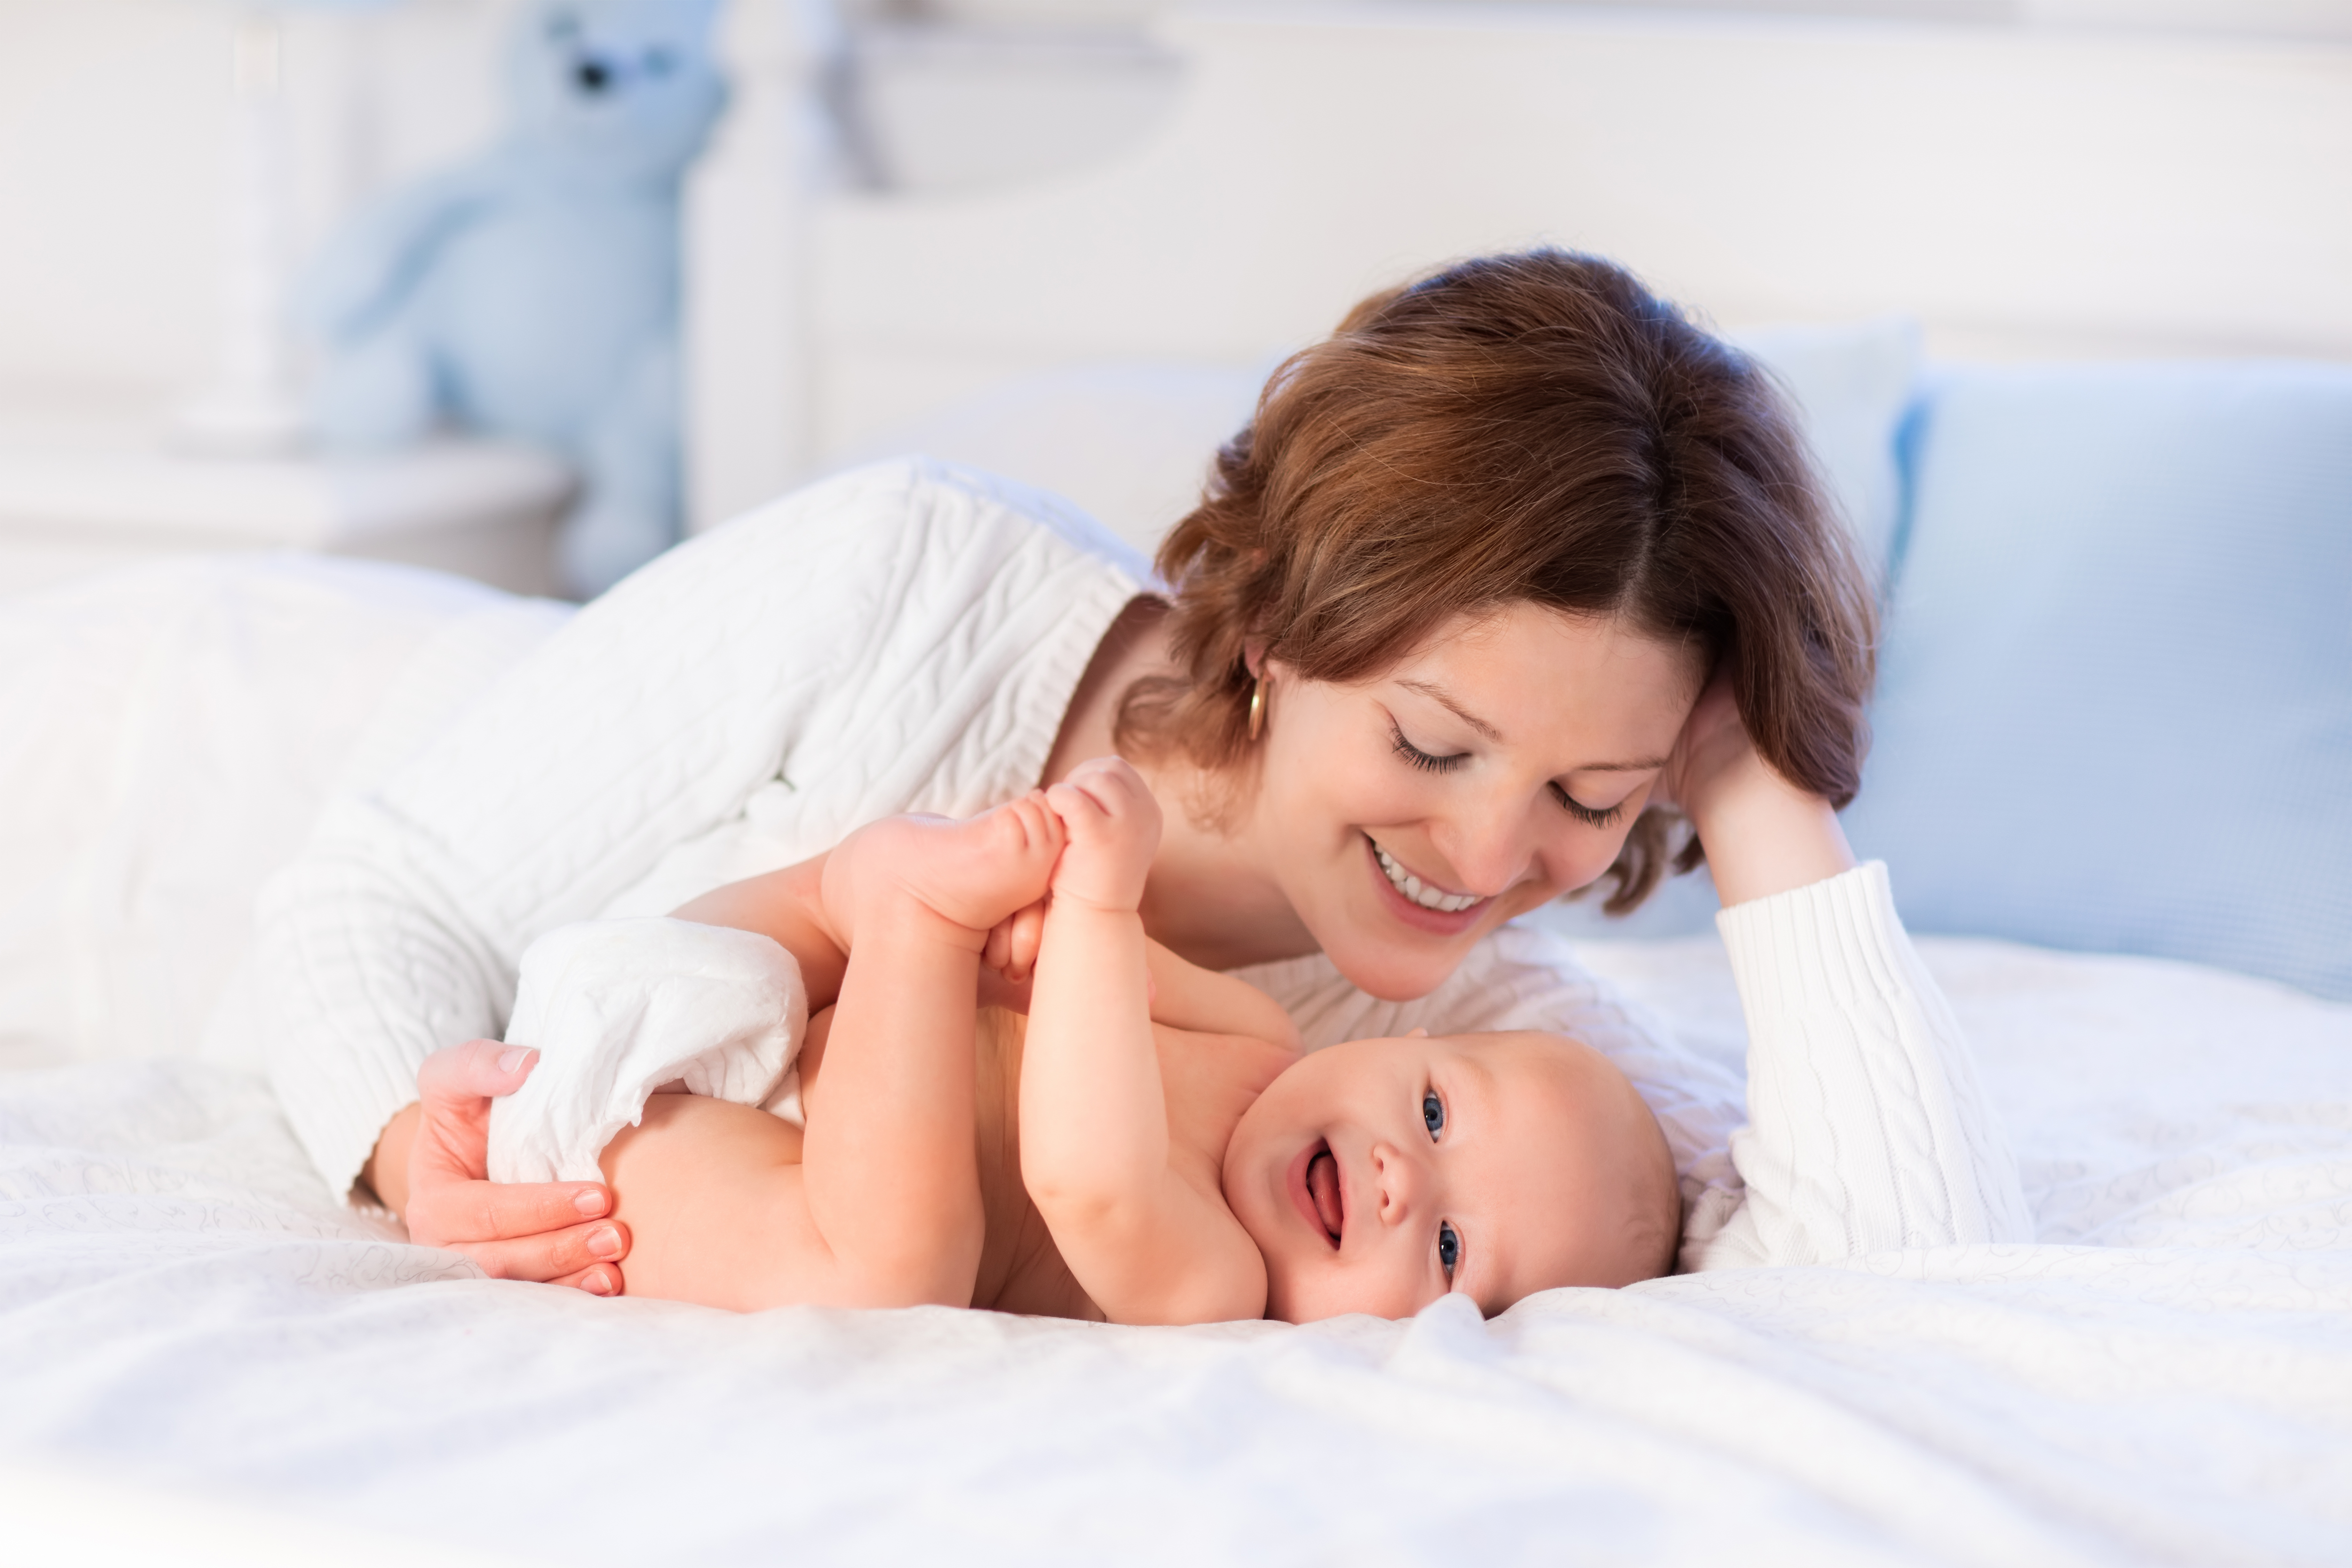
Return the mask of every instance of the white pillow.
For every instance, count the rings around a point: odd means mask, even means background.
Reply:
[[[1248,419],[1273,361],[1249,367],[1133,361],[1080,364],[1013,379],[864,440],[835,466],[845,468],[886,456],[917,453],[988,471],[1058,494],[1087,511],[1146,553],[1197,501],[1215,449]],[[1822,470],[1868,562],[1883,573],[1900,504],[1895,443],[1919,366],[1918,330],[1906,319],[1886,319],[1853,324],[1769,327],[1727,334],[1769,366],[1795,397]]]

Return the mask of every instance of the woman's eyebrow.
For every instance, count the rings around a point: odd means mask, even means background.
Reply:
[[[1648,771],[1663,768],[1671,758],[1664,757],[1620,762],[1581,764],[1571,772],[1617,771]]]
[[[1499,730],[1467,709],[1444,687],[1433,682],[1415,679],[1404,679],[1398,683],[1402,687],[1430,698],[1443,706],[1487,739],[1497,744],[1505,744],[1505,737]]]

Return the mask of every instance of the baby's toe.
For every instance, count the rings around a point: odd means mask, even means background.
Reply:
[[[1004,852],[1024,859],[1050,859],[1061,845],[1062,829],[1059,821],[1042,798],[1024,797],[1008,803],[992,814],[997,820]]]

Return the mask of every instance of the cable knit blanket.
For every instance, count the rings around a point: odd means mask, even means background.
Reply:
[[[561,1562],[1512,1562],[2325,1564],[2352,1560],[2352,1009],[2190,967],[1929,939],[1919,946],[1966,1026],[2016,1147],[2041,1245],[1874,1254],[1849,1267],[1724,1270],[1610,1291],[1547,1292],[1489,1323],[1450,1297],[1412,1322],[1132,1331],[950,1312],[727,1313],[495,1282],[332,1201],[256,1075],[187,1062],[104,1064],[0,1073],[0,1476],[15,1540],[107,1540],[138,1511],[95,1508],[71,1486],[8,1486],[7,1455],[132,1487],[156,1509],[257,1509],[352,1540]],[[1710,1055],[1738,1062],[1742,1024],[1721,948],[1711,941],[1588,947],[1584,956]]]

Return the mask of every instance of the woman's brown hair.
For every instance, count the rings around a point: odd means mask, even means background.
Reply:
[[[1141,681],[1122,699],[1118,738],[1144,754],[1181,752],[1210,771],[1229,773],[1247,758],[1248,645],[1258,645],[1309,680],[1372,679],[1454,619],[1525,601],[1573,614],[1612,617],[1639,633],[1695,647],[1706,669],[1727,659],[1739,709],[1762,757],[1788,779],[1843,807],[1858,788],[1874,663],[1873,599],[1845,534],[1826,504],[1783,395],[1763,369],[1605,260],[1545,248],[1465,261],[1359,304],[1330,338],[1290,358],[1268,382],[1251,423],[1221,450],[1202,503],[1167,536],[1157,566],[1174,591],[1169,624],[1185,677]],[[1638,820],[1609,876],[1608,912],[1629,912],[1664,873],[1673,835],[1670,815],[1654,807]],[[1674,860],[1685,872],[1701,858],[1693,841]]]

